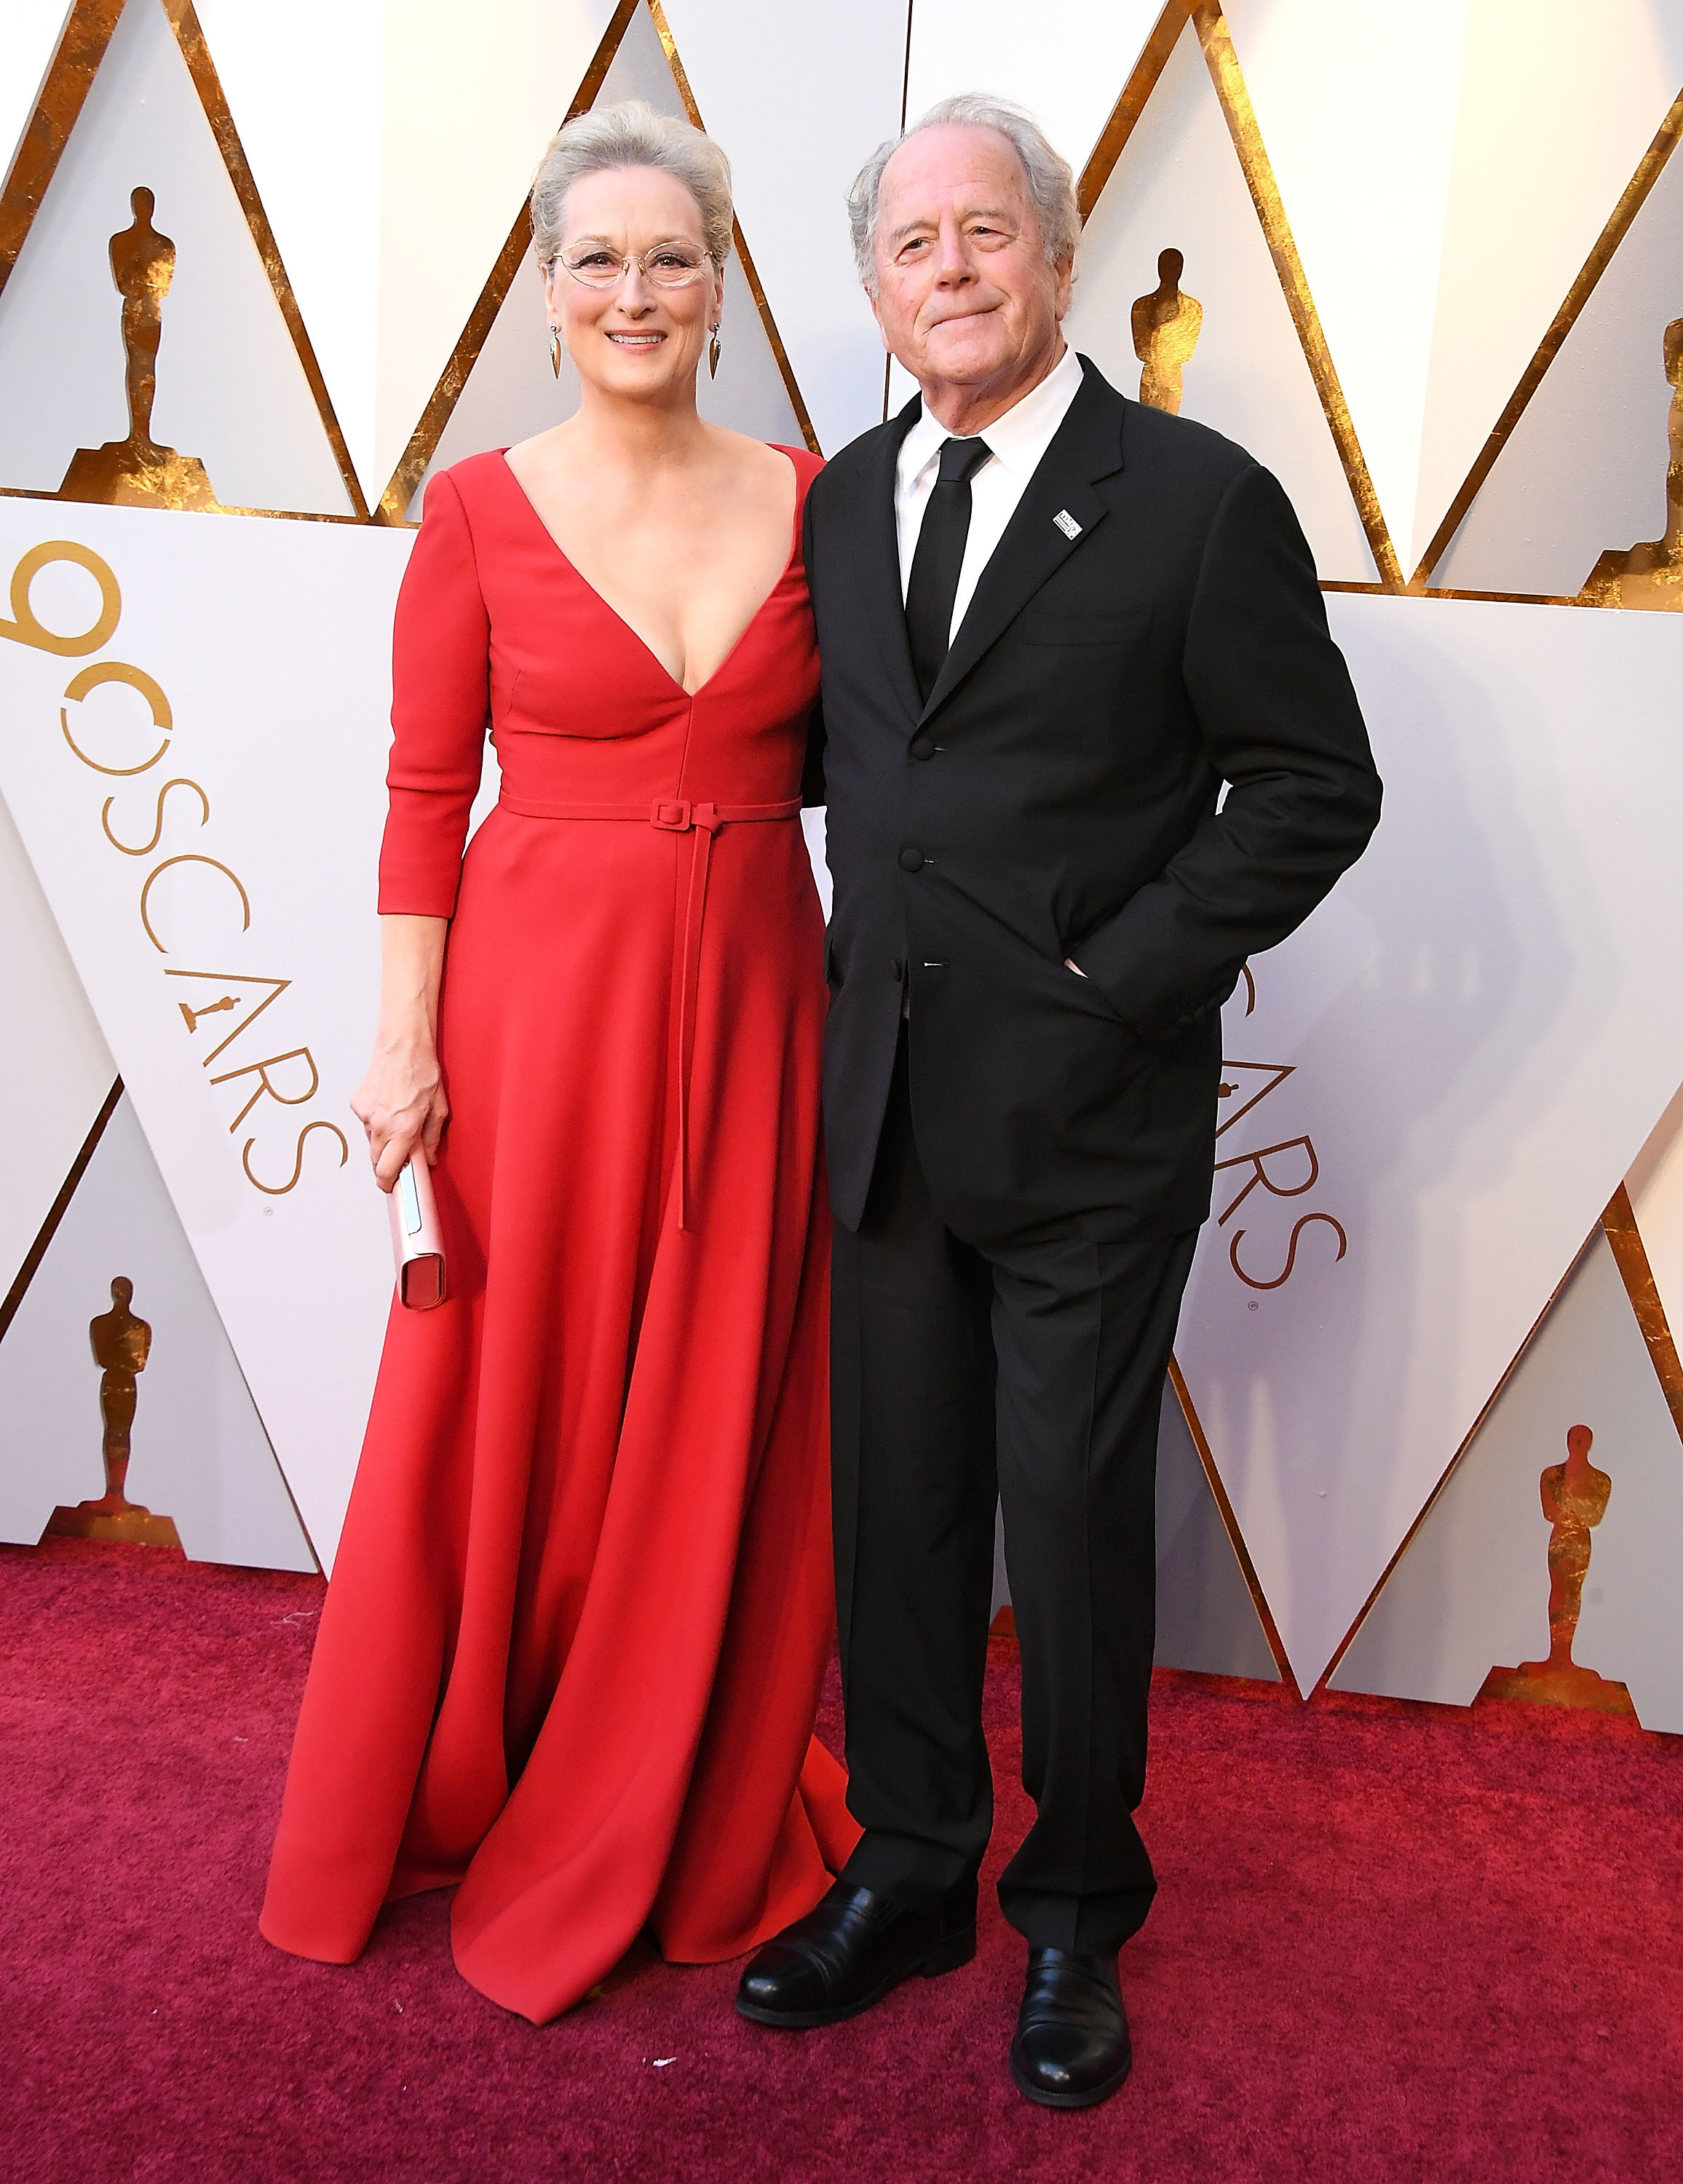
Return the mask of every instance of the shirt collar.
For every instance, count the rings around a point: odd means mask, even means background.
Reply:
[[[1027,483],[1061,425],[1083,381],[1082,367],[1075,351],[1069,347],[1049,374],[979,434],[994,458],[1021,484]],[[924,406],[902,443],[899,465],[900,477],[909,485],[935,461],[950,433]]]

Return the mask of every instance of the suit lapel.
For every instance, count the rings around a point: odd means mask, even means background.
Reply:
[[[927,719],[972,669],[1024,605],[1070,554],[1079,551],[1108,512],[1093,483],[1122,468],[1121,433],[1125,405],[1123,398],[1083,357],[1084,382],[983,572],[922,716]],[[910,673],[909,648],[904,644],[904,610],[898,618]]]
[[[900,446],[921,413],[921,399],[916,398],[883,429],[864,478],[856,536],[855,580],[861,597],[865,619],[872,631],[893,688],[911,722],[921,710],[921,699],[911,654],[902,598],[895,503],[896,464]]]

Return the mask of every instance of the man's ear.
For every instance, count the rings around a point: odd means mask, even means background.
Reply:
[[[1055,277],[1055,316],[1060,322],[1066,315],[1070,304],[1073,286],[1074,262],[1073,254],[1055,262],[1053,270]]]
[[[884,326],[878,294],[867,286],[865,292],[883,340],[884,349],[892,353],[887,330]]]

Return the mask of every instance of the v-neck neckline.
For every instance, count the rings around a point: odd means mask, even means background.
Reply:
[[[787,450],[776,447],[773,451],[785,454],[796,481],[789,554],[773,583],[760,601],[725,655],[709,676],[693,692],[686,688],[633,626],[586,577],[561,547],[507,460],[508,448],[498,450],[502,468],[515,493],[560,560],[607,613],[644,652],[670,686],[691,704],[708,689],[729,666],[782,586],[795,560],[800,544],[801,505],[799,470]]]

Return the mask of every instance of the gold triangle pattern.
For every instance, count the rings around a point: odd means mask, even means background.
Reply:
[[[381,496],[373,521],[389,525],[404,525],[417,488],[531,246],[531,227],[528,204],[523,203],[398,464]],[[591,108],[638,9],[646,6],[686,112],[695,128],[705,127],[660,0],[619,0],[564,118],[567,121]],[[733,244],[806,446],[819,453],[816,434],[739,223],[733,222]]]
[[[176,35],[303,369],[357,521],[365,521],[370,512],[322,373],[202,31],[192,0],[164,0],[164,12]]]
[[[162,12],[176,39],[304,376],[353,513],[346,515],[224,508],[226,514],[286,514],[319,521],[367,521],[370,513],[329,393],[192,0],[159,0]],[[3,292],[108,48],[126,0],[76,0],[0,198],[0,292]]]
[[[1212,0],[1201,0],[1192,13],[1200,41],[1242,169],[1382,582],[1386,590],[1402,589],[1403,574],[1371,479],[1324,332],[1222,10]]]
[[[3,1340],[89,1166],[125,1090],[121,1076],[116,1077],[3,1299],[0,1299],[0,1340]]]
[[[1078,214],[1084,224],[1095,207],[1167,66],[1183,28],[1194,12],[1197,0],[1168,0],[1161,13],[1077,182]]]
[[[1300,1688],[1189,1389],[1177,1362],[1172,1357],[1168,1373],[1218,1513],[1281,1680],[1296,1694],[1301,1695]]]
[[[1169,0],[1159,17],[1078,182],[1078,203],[1084,224],[1098,203],[1189,20],[1193,25],[1349,488],[1381,579],[1379,590],[1403,589],[1403,574],[1365,461],[1221,8],[1214,0]],[[1337,588],[1372,589],[1373,586],[1340,584]]]
[[[1621,1183],[1597,1225],[1606,1239],[1679,1435],[1683,1439],[1683,1368],[1624,1184]],[[1396,1571],[1547,1321],[1583,1256],[1581,1251],[1569,1267],[1403,1536],[1323,1671],[1316,1691],[1326,1689]],[[1584,1249],[1595,1241],[1593,1231]]]
[[[1683,91],[1680,91],[1554,317],[1431,540],[1407,587],[1412,593],[1426,593],[1432,571],[1442,558],[1516,426],[1683,136]],[[1532,595],[1446,593],[1437,596],[1495,598],[1535,597]],[[1547,599],[1548,604],[1575,604],[1575,596]]]
[[[522,203],[469,317],[374,512],[373,521],[394,526],[406,523],[410,504],[529,248],[532,235],[528,206]],[[588,110],[595,98],[641,0],[619,0],[562,120],[566,121]]]
[[[75,0],[34,111],[25,131],[0,194],[0,292],[3,291],[110,42],[125,0]]]
[[[1379,586],[1332,580],[1329,590],[1404,589],[1404,577],[1373,488],[1218,0],[1167,0],[1078,181],[1081,215],[1089,214],[1128,142],[1186,22],[1193,23],[1381,579]],[[528,229],[522,209],[379,504],[369,510],[192,1],[160,0],[206,114],[322,421],[354,515],[312,519],[400,523],[524,254]],[[125,0],[75,0],[0,196],[0,290],[3,290],[122,12]],[[1683,93],[1678,95],[1406,588],[1427,593],[1434,569],[1683,133]],[[568,110],[568,118],[590,105],[638,6],[647,6],[686,109],[698,127],[703,121],[660,0],[620,0]],[[737,250],[798,422],[816,452],[816,437],[757,270],[738,227]],[[1534,595],[1451,592],[1439,596],[1518,599]]]
[[[1683,1439],[1683,1368],[1625,1184],[1621,1184],[1603,1214],[1602,1225],[1678,1432]]]
[[[814,454],[822,452],[764,290],[738,222],[733,221],[733,244],[772,349],[788,396],[808,448]],[[648,0],[650,14],[682,99],[694,127],[705,129],[660,0]]]

